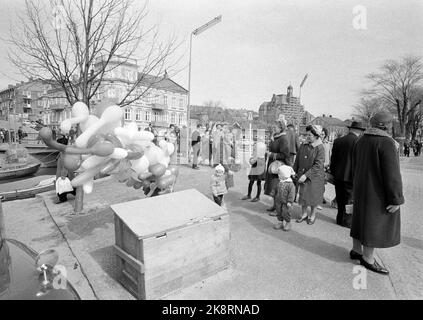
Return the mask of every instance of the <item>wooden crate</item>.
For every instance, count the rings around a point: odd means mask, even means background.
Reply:
[[[119,280],[137,299],[158,299],[174,291],[187,287],[228,267],[230,262],[229,255],[229,217],[227,211],[196,190],[192,189],[183,191],[114,205],[110,206],[115,213],[115,231],[116,243],[115,247]]]

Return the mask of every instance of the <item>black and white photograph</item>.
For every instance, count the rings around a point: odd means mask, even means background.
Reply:
[[[423,300],[423,292],[423,112],[423,2],[418,0],[295,0],[0,0],[0,300],[156,300],[154,313],[157,317],[218,318],[222,316],[267,318],[269,301],[352,300]]]

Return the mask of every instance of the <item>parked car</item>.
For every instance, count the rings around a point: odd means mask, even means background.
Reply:
[[[70,283],[63,277],[57,278],[61,276],[61,270],[55,266],[59,259],[59,255],[55,250],[49,249],[39,254],[24,244],[16,240],[5,238],[4,223],[2,212],[1,197],[0,200],[0,300],[80,300],[79,295]]]

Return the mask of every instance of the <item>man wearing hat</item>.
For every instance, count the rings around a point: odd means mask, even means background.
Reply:
[[[336,223],[339,225],[350,228],[352,219],[350,214],[346,214],[346,205],[352,203],[352,191],[353,187],[352,172],[352,152],[354,145],[365,129],[362,125],[361,122],[353,121],[349,127],[349,134],[334,140],[330,162],[330,173],[333,175],[337,202],[338,214],[337,212]]]
[[[404,202],[397,144],[395,140],[388,134],[392,118],[392,114],[382,111],[374,115],[370,122],[372,127],[364,132],[363,136],[356,142],[353,152],[353,197],[354,201],[352,223],[350,235],[353,239],[353,248],[350,253],[350,258],[360,260],[360,264],[372,271],[385,275],[390,272],[374,259],[374,248],[388,248],[400,244],[400,207]]]

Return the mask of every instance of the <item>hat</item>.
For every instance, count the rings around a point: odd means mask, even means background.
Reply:
[[[278,168],[278,174],[280,178],[287,179],[291,177],[293,175],[295,175],[295,172],[292,167],[285,165],[283,165]]]
[[[316,134],[320,136],[322,133],[322,126],[320,125],[312,125],[313,130],[317,133]]]
[[[225,168],[220,164],[218,164],[215,168],[215,172],[219,172],[217,171],[224,172],[225,170]]]
[[[347,126],[347,128],[354,129],[365,130],[367,129],[363,127],[362,122],[354,121],[353,120],[350,126]]]
[[[383,128],[393,120],[392,114],[388,113],[390,112],[382,111],[378,111],[370,120],[370,124],[374,127],[383,127]]]

